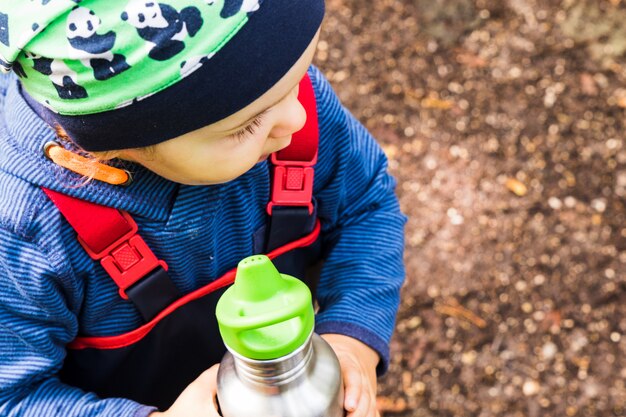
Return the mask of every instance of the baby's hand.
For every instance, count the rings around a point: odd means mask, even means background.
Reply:
[[[220,364],[216,364],[204,372],[183,391],[173,404],[167,411],[151,413],[148,417],[221,417],[217,411],[216,392],[217,394],[217,372]]]
[[[374,417],[379,416],[376,406],[376,390],[377,386],[376,369],[379,359],[378,354],[368,346],[353,338],[338,334],[325,334],[321,336],[331,345],[339,360],[345,388],[344,407],[348,412],[347,417]]]

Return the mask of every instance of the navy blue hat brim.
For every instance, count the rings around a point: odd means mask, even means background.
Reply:
[[[68,116],[55,113],[28,97],[28,101],[37,113],[50,124],[58,124],[65,130],[70,138],[87,151],[103,151],[142,147],[157,144],[216,122],[240,110],[257,99],[276,84],[298,60],[310,43],[321,24],[324,14],[324,0],[265,0],[260,9],[252,14],[245,25],[219,52],[186,78],[158,93],[121,109],[86,115]]]

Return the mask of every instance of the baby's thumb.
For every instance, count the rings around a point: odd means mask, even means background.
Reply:
[[[210,392],[214,396],[217,392],[217,375],[219,367],[219,364],[215,364],[210,368],[202,373],[199,377],[190,384],[196,386],[202,390]]]
[[[218,407],[217,404],[217,377],[219,366],[219,364],[215,364],[210,368],[202,373],[188,388],[190,388],[192,384],[195,390],[200,390],[199,394],[203,396],[210,395],[213,406],[213,410],[215,411],[214,416],[220,416],[217,412]]]

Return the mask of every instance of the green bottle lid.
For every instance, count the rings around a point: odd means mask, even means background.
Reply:
[[[224,343],[233,351],[249,359],[262,360],[279,358],[292,352],[305,343],[314,327],[314,313],[310,290],[303,282],[289,275],[280,274],[269,258],[264,255],[255,255],[244,259],[239,263],[234,284],[221,296],[216,308],[216,316]]]

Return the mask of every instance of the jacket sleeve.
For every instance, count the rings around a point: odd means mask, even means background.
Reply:
[[[73,310],[79,309],[81,288],[77,286],[69,265],[64,267],[59,255],[54,255],[55,251],[46,251],[41,243],[17,234],[12,230],[0,226],[0,353],[0,417],[145,417],[155,409],[124,399],[100,399],[94,394],[64,384],[57,378],[65,355],[65,345],[77,335],[78,321]]]
[[[348,335],[363,342],[378,352],[381,359],[378,369],[379,375],[386,371],[389,360],[389,343],[395,323],[400,291],[404,278],[403,253],[405,216],[401,213],[395,191],[396,182],[387,171],[387,159],[373,137],[339,102],[328,82],[313,66],[309,72],[315,88],[320,129],[319,161],[316,167],[316,180],[314,192],[318,205],[318,215],[321,220],[325,246],[330,249],[325,259],[317,292],[320,309],[316,319],[316,332],[321,333],[336,333]]]

